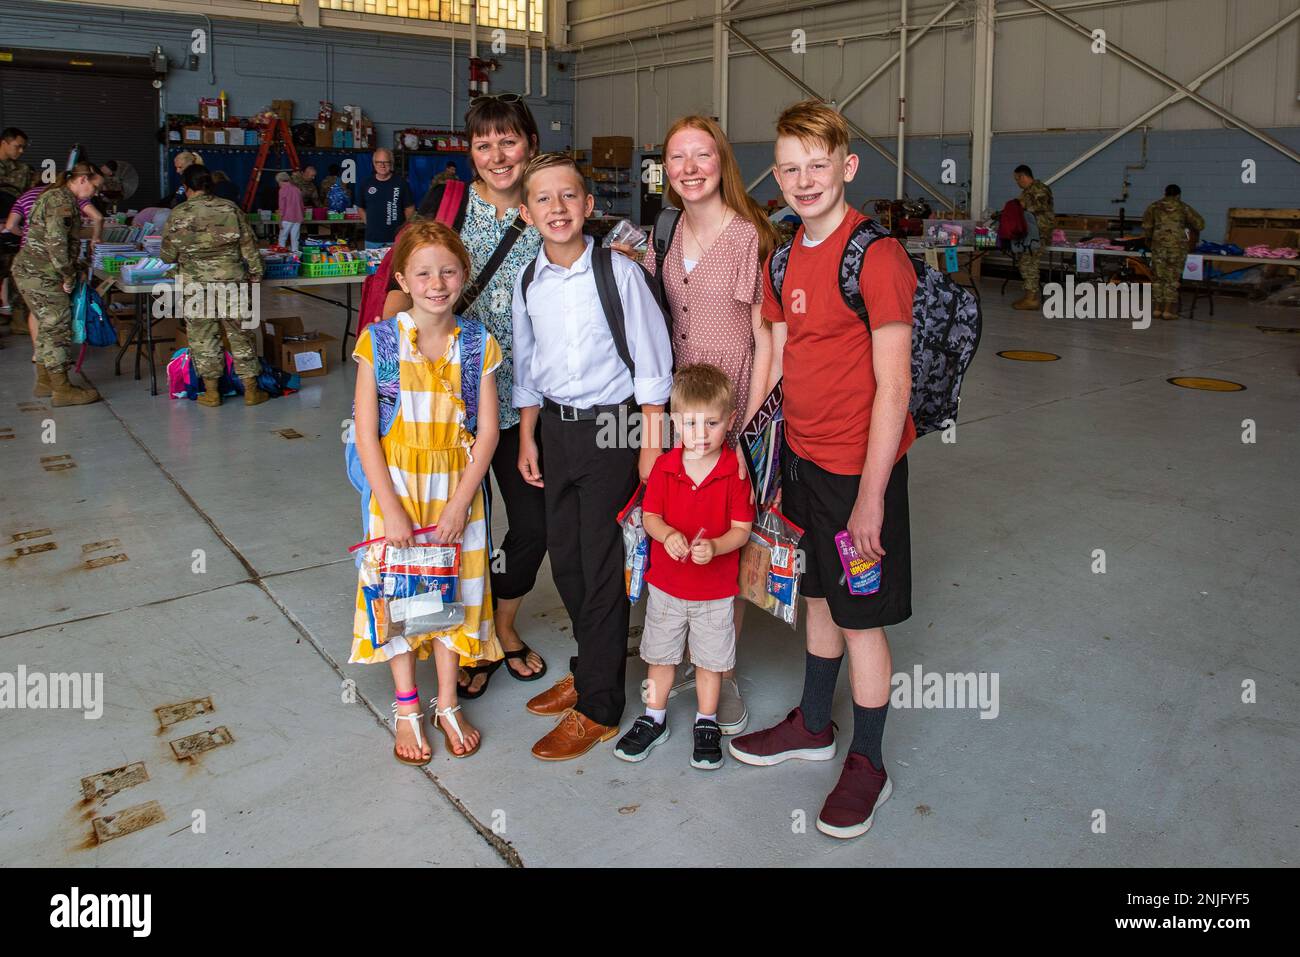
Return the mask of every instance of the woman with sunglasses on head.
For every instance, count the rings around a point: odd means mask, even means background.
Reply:
[[[536,257],[541,244],[540,233],[520,219],[523,169],[540,148],[537,123],[519,94],[507,93],[472,98],[465,120],[474,179],[468,184],[453,180],[434,185],[419,206],[420,217],[439,219],[458,232],[472,260],[472,278],[456,312],[482,321],[502,348],[503,360],[496,372],[501,432],[492,465],[508,520],[508,531],[492,561],[492,590],[497,648],[489,648],[486,660],[461,659],[460,697],[470,699],[483,695],[493,674],[504,661],[513,678],[532,682],[547,673],[546,661],[522,641],[514,624],[524,597],[532,589],[546,552],[545,504],[543,491],[524,482],[517,466],[520,416],[512,401],[513,381],[512,299],[516,276]],[[392,315],[411,306],[409,299],[392,282],[383,315]]]

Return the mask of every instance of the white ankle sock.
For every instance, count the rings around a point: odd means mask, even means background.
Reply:
[[[716,713],[708,715],[697,712],[696,717],[696,722],[703,720],[711,721],[716,723],[717,717]]]
[[[666,709],[658,709],[646,708],[646,715],[648,716],[658,724],[663,725],[666,718]]]

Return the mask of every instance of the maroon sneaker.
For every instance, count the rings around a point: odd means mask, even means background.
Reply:
[[[807,730],[800,707],[795,707],[782,722],[770,728],[733,738],[728,744],[729,751],[736,760],[755,766],[771,766],[793,758],[815,761],[832,760],[835,755],[835,736],[836,726],[833,722],[817,735]]]
[[[818,830],[832,837],[847,839],[865,834],[871,827],[875,811],[892,794],[892,783],[884,769],[876,770],[865,756],[851,751],[847,757],[841,776],[835,788],[828,796],[816,822]]]

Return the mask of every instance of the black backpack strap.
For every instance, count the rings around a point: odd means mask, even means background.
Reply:
[[[459,314],[467,312],[491,280],[518,238],[528,228],[522,217],[517,217],[508,228],[481,271],[472,281],[466,284],[456,310]],[[464,207],[457,217],[463,222]],[[465,194],[468,199],[468,188]]]
[[[664,272],[664,263],[680,220],[681,210],[675,207],[668,206],[661,209],[655,220],[652,238],[656,269],[655,276],[657,297],[661,306],[667,311]]]
[[[521,295],[524,299],[526,307],[527,299],[527,291],[533,280],[535,272],[536,262],[536,257],[528,262],[521,274]]]
[[[860,279],[867,250],[877,240],[890,237],[890,233],[872,219],[863,219],[853,230],[843,250],[839,268],[839,286],[843,299],[847,306],[869,326],[865,303],[860,286]]]
[[[623,308],[615,279],[612,258],[613,251],[606,247],[595,246],[592,252],[592,266],[599,299],[619,356],[635,380],[636,373],[627,340]]]

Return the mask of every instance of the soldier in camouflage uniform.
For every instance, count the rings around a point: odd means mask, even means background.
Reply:
[[[247,282],[260,282],[264,267],[246,216],[235,204],[213,195],[211,173],[198,165],[188,167],[182,177],[188,199],[176,207],[168,219],[162,236],[161,259],[178,264],[176,281],[184,290],[187,283],[223,284],[222,293]],[[223,310],[221,296],[205,297],[205,302],[214,303],[220,315],[185,316],[192,359],[206,389],[197,401],[204,406],[220,406],[219,381],[225,366],[220,332],[224,325],[237,373],[244,385],[245,405],[257,405],[270,397],[256,385],[260,370],[254,330],[242,328],[244,318],[237,315],[240,296],[228,296]],[[188,290],[183,299],[191,299]],[[205,286],[205,293],[214,286]]]
[[[304,207],[318,207],[323,205],[316,183],[316,169],[312,166],[307,166],[300,172],[291,173],[291,180],[302,194]]]
[[[22,130],[11,127],[0,132],[0,194],[0,223],[7,214],[14,201],[36,183],[36,174],[32,168],[21,162],[21,157],[27,146],[28,138]],[[0,248],[0,286],[4,285],[11,275],[11,269],[16,250]],[[21,297],[16,296],[11,304],[12,318],[17,320],[12,331],[21,334],[25,329],[25,310]],[[10,332],[11,315],[0,315],[0,337]]]
[[[1055,222],[1053,197],[1050,188],[1044,183],[1034,178],[1031,168],[1021,164],[1014,172],[1015,181],[1021,189],[1019,200],[1026,214],[1035,218],[1040,239],[1038,247],[1026,251],[1019,256],[1018,264],[1023,283],[1024,295],[1013,304],[1013,308],[1025,310],[1037,310],[1041,308],[1040,289],[1040,262],[1042,249],[1049,245]]]
[[[100,400],[97,391],[70,385],[67,374],[73,336],[70,294],[77,278],[79,243],[75,233],[81,222],[77,201],[92,197],[103,178],[87,163],[80,163],[61,175],[54,185],[39,196],[30,214],[25,243],[14,259],[12,274],[20,292],[37,321],[37,380],[34,394],[39,397],[52,396],[52,404],[57,407],[85,404]]]
[[[1178,315],[1177,303],[1181,278],[1188,252],[1196,247],[1205,224],[1199,213],[1181,200],[1181,190],[1176,184],[1166,186],[1164,198],[1151,204],[1145,211],[1142,224],[1147,235],[1155,278],[1153,282],[1152,297],[1155,316],[1161,319],[1176,319]]]

